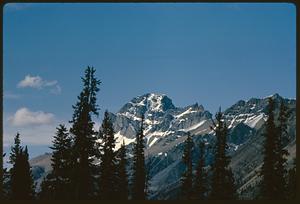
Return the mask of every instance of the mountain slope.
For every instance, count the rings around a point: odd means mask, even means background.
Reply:
[[[146,148],[145,153],[149,179],[149,198],[158,200],[175,199],[178,193],[180,184],[180,178],[184,169],[181,160],[183,148],[183,143],[186,138],[187,132],[191,132],[193,136],[193,140],[197,147],[200,141],[204,141],[206,145],[206,162],[208,170],[213,160],[212,147],[215,141],[215,137],[210,128],[212,124],[212,114],[201,105],[195,104],[185,107],[175,107],[170,98],[163,94],[157,94],[149,93],[134,98],[126,104],[116,113],[109,113],[116,134],[115,135],[117,143],[115,150],[118,150],[123,140],[127,146],[129,158],[131,160],[133,143],[141,122],[141,116],[145,115],[145,130]],[[255,196],[252,189],[257,184],[257,171],[262,163],[262,152],[264,125],[267,118],[266,112],[268,103],[268,98],[252,98],[247,101],[241,100],[224,111],[225,118],[230,129],[228,139],[230,149],[229,153],[232,157],[231,165],[241,194],[244,199],[248,199]],[[284,99],[290,110],[288,130],[290,138],[285,144],[291,153],[290,158],[295,157],[295,138],[296,116],[295,112],[296,100],[290,99]],[[38,159],[30,161],[39,176],[38,181],[42,178],[39,167],[44,165]],[[275,101],[275,115],[278,115],[279,103],[283,98],[277,94],[271,96]],[[195,148],[193,152],[193,161],[198,162],[199,151]],[[50,169],[45,167],[45,173]]]

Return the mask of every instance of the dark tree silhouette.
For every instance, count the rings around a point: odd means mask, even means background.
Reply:
[[[19,155],[22,149],[20,145],[20,135],[21,134],[17,133],[14,139],[14,146],[11,147],[11,151],[9,159],[9,163],[13,165],[14,163],[15,165],[17,155]]]
[[[288,115],[287,108],[282,99],[280,106],[280,110],[278,120],[278,127],[276,127],[274,113],[275,103],[272,98],[269,98],[268,111],[268,118],[266,124],[265,132],[264,151],[264,156],[263,165],[260,174],[262,177],[260,196],[259,197],[263,199],[286,199],[287,188],[286,177],[287,175],[286,164],[288,152],[284,148],[284,140],[287,140],[287,123]]]
[[[276,157],[276,142],[275,138],[277,133],[274,121],[274,102],[272,98],[269,98],[268,111],[268,118],[266,122],[266,127],[264,137],[265,135],[264,148],[264,153],[263,151],[264,156],[263,165],[260,173],[262,177],[260,197],[264,199],[272,199],[276,197],[276,181],[275,177],[276,177],[274,169],[275,169]]]
[[[146,174],[145,163],[144,150],[145,146],[144,141],[144,132],[143,134],[144,129],[143,125],[144,121],[144,116],[142,116],[141,125],[140,129],[137,134],[136,136],[136,140],[134,149],[133,168],[133,174],[132,178],[133,182],[132,191],[132,199],[135,200],[145,200],[147,195],[146,194]]]
[[[185,142],[185,145],[183,153],[182,160],[186,167],[186,169],[182,176],[181,180],[182,184],[181,189],[181,199],[187,200],[192,198],[193,194],[193,185],[192,162],[192,152],[193,146],[194,144],[190,134],[190,132],[188,132],[187,138]]]
[[[116,191],[118,183],[117,184],[116,173],[117,169],[116,168],[116,153],[114,150],[115,146],[115,142],[113,126],[109,117],[108,112],[109,111],[105,111],[104,118],[102,124],[102,129],[100,132],[100,137],[102,140],[102,152],[100,168],[99,189],[100,197],[101,199],[108,200],[116,199]]]
[[[283,140],[287,140],[288,136],[287,129],[287,121],[288,117],[287,108],[285,104],[284,105],[284,100],[282,100],[280,106],[279,119],[278,117],[279,124],[277,130],[278,130],[277,134],[274,135],[275,145],[274,153],[275,159],[275,169],[274,167],[276,177],[274,177],[276,183],[275,192],[276,190],[275,197],[271,198],[273,199],[286,199],[287,187],[286,179],[287,175],[286,164],[287,160],[288,152],[285,148],[284,150],[284,145]]]
[[[207,175],[204,168],[205,166],[205,146],[203,142],[201,141],[199,145],[200,155],[200,157],[198,163],[196,172],[196,176],[193,189],[193,199],[202,200],[203,200],[206,198],[207,190],[208,192],[207,185],[207,180],[206,182]]]
[[[71,171],[71,151],[72,143],[71,138],[68,133],[67,129],[64,125],[60,124],[56,129],[57,129],[56,135],[54,136],[53,145],[54,146],[50,147],[53,151],[51,161],[52,170],[43,181],[41,185],[42,186],[41,191],[38,195],[43,199],[56,199],[60,200],[65,199],[70,199],[71,197],[69,192],[71,187],[70,185],[71,177],[70,179]]]
[[[214,127],[211,128],[215,131],[216,139],[216,145],[214,151],[214,162],[212,165],[212,187],[210,195],[210,199],[215,199],[213,200],[219,199],[223,200],[230,199],[236,199],[236,192],[234,179],[233,174],[229,166],[230,162],[230,157],[226,153],[227,147],[228,149],[227,141],[228,129],[222,115],[221,108],[216,115],[216,124],[213,120]]]
[[[78,97],[78,101],[75,106],[73,106],[74,111],[72,119],[70,122],[72,125],[70,132],[73,138],[74,144],[72,148],[72,168],[73,170],[72,175],[71,184],[74,188],[74,199],[91,199],[94,195],[94,178],[93,174],[95,167],[93,163],[95,152],[95,143],[96,133],[93,129],[94,123],[92,120],[92,115],[98,116],[98,107],[96,104],[96,95],[99,90],[100,80],[97,80],[95,76],[95,69],[91,67],[87,67],[84,78],[82,78],[83,84],[83,89]]]
[[[296,171],[296,158],[294,158],[293,165],[293,167],[288,171],[287,186],[287,198],[290,199],[296,199],[296,195],[297,191],[296,186],[297,182]]]
[[[52,181],[52,179],[53,179],[51,174],[48,174],[48,175],[44,177],[42,181],[40,186],[41,190],[39,191],[37,195],[38,199],[43,200],[50,200],[54,199],[54,187],[53,187],[54,185]]]
[[[117,173],[117,178],[118,184],[117,189],[116,198],[120,200],[127,200],[128,198],[128,177],[126,169],[127,162],[126,155],[126,149],[124,141],[119,150],[118,158]]]
[[[20,146],[20,137],[19,132],[15,137],[14,142],[14,146],[10,149],[12,150],[10,156],[10,162],[13,166],[10,170],[11,191],[10,198],[10,199],[15,200],[30,200],[34,199],[35,193],[35,188],[32,175],[31,169],[28,160],[29,157],[28,152],[27,145],[24,150],[24,148]]]

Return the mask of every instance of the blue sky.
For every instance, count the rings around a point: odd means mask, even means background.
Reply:
[[[49,145],[57,123],[69,121],[72,115],[72,107],[81,89],[81,77],[87,65],[96,67],[98,77],[103,82],[97,99],[102,113],[106,109],[115,112],[135,96],[150,92],[167,94],[176,106],[186,106],[197,102],[214,114],[220,105],[225,109],[240,99],[248,99],[252,97],[262,97],[276,93],[288,98],[296,98],[296,10],[294,4],[282,3],[231,4],[203,3],[175,3],[137,4],[133,3],[123,4],[116,3],[96,4],[5,4],[3,25],[4,31],[4,144],[9,146],[16,132],[20,131],[24,143],[33,146]],[[99,118],[96,122],[101,123]]]

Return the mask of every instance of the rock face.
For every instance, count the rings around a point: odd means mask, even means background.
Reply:
[[[132,156],[132,149],[135,139],[136,134],[140,126],[142,114],[144,115],[145,139],[146,148],[145,152],[149,183],[148,194],[148,198],[159,200],[176,199],[177,197],[180,185],[180,178],[184,170],[181,160],[183,149],[183,143],[187,136],[187,132],[192,133],[195,146],[193,154],[194,169],[198,161],[199,154],[198,145],[200,141],[204,141],[206,145],[206,164],[208,168],[213,161],[212,147],[215,141],[215,137],[210,128],[212,124],[212,114],[201,105],[196,104],[185,107],[175,107],[170,98],[163,94],[155,94],[151,93],[136,97],[126,104],[116,113],[109,113],[115,131],[116,143],[116,151],[124,141],[127,146],[129,161]],[[230,148],[228,153],[232,156],[232,160],[231,164],[239,190],[243,199],[250,199],[254,196],[252,191],[257,181],[257,171],[262,163],[262,152],[264,124],[267,118],[266,114],[268,102],[267,98],[260,99],[252,98],[247,101],[241,100],[223,112],[229,128],[228,143]],[[284,99],[277,94],[271,96],[275,101],[275,116],[278,115],[280,101],[283,100],[288,106],[290,111],[288,125],[289,138],[285,142],[287,148],[291,153],[290,158],[295,157],[296,113],[296,100],[290,99]],[[41,165],[36,161],[31,163],[40,175],[40,169],[36,167]],[[132,167],[128,166],[129,174]]]
[[[138,130],[141,124],[141,118],[143,114],[145,116],[144,123],[146,139],[146,146],[149,151],[147,153],[156,153],[151,151],[154,150],[158,148],[150,148],[162,142],[161,139],[169,138],[171,143],[171,137],[177,137],[175,139],[186,135],[189,130],[192,134],[207,133],[210,131],[210,127],[212,115],[208,111],[204,110],[203,106],[196,104],[182,108],[175,107],[172,102],[172,100],[165,95],[161,94],[155,94],[151,93],[136,97],[122,107],[116,114],[110,113],[110,117],[114,125],[114,129],[116,133],[117,141],[116,149],[119,148],[123,140],[128,144],[134,141]]]

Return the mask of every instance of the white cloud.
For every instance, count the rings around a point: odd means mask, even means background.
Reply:
[[[8,119],[11,124],[16,127],[27,126],[36,125],[40,125],[49,124],[53,123],[54,119],[54,114],[50,113],[46,113],[42,111],[39,111],[33,112],[28,109],[24,107],[16,111],[16,113]]]
[[[25,88],[30,87],[28,88],[42,89],[46,87],[52,88],[50,90],[51,93],[56,94],[60,94],[61,92],[61,88],[56,80],[50,81],[45,80],[40,77],[41,76],[36,76],[26,75],[24,79],[19,82],[17,86],[19,88]]]
[[[19,88],[23,88],[28,87],[41,89],[44,83],[41,77],[39,76],[34,77],[36,76],[34,76],[26,75],[24,79],[18,83],[17,87]]]
[[[27,145],[50,145],[52,144],[53,136],[54,136],[56,132],[56,128],[60,124],[65,124],[67,128],[70,128],[70,124],[69,124],[67,119],[60,119],[55,116],[52,120],[52,122],[48,124],[31,125],[23,126],[16,126],[11,123],[12,117],[16,114],[12,114],[5,112],[3,114],[4,121],[3,119],[3,142],[4,146],[8,147],[14,144],[14,138],[17,132],[19,131],[22,144]]]

